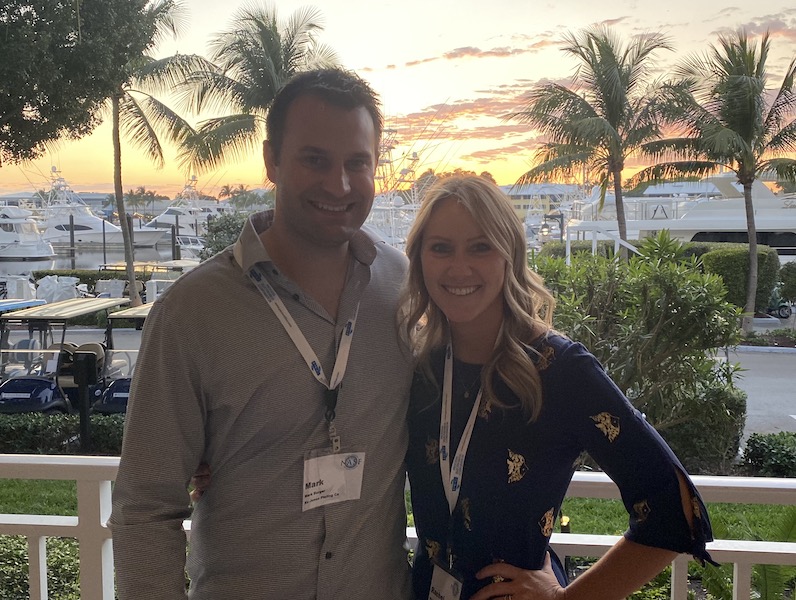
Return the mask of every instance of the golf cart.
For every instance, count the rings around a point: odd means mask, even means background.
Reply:
[[[27,329],[28,336],[9,347],[0,363],[0,413],[42,412],[47,413],[76,413],[79,409],[79,388],[82,381],[92,395],[100,395],[111,370],[107,344],[108,328],[105,333],[106,343],[93,341],[79,345],[66,341],[66,334],[70,320],[83,315],[103,312],[107,314],[110,309],[129,303],[128,298],[74,298],[62,301],[10,312],[0,315],[0,340],[8,340],[11,325]],[[55,341],[54,328],[61,326],[60,341]]]
[[[106,414],[126,413],[133,368],[133,361],[129,358],[125,361],[130,367],[127,373],[117,377],[109,377],[106,381],[106,386],[98,398],[92,403],[92,412]],[[107,340],[109,348],[114,352],[113,327],[123,322],[132,322],[137,330],[141,330],[152,306],[152,302],[138,306],[121,310],[108,315],[108,333]]]

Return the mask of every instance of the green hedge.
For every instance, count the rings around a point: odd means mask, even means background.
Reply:
[[[791,261],[781,266],[779,273],[779,277],[782,284],[781,294],[783,298],[791,302],[796,302],[796,261]]]
[[[80,421],[78,415],[46,415],[39,413],[0,415],[0,453],[17,454],[80,454]],[[95,414],[90,417],[92,454],[119,456],[121,451],[124,415],[103,415]]]
[[[89,292],[93,291],[98,280],[115,279],[127,280],[127,276],[126,271],[120,270],[74,269],[55,269],[51,270],[41,270],[32,272],[33,279],[37,281],[46,276],[56,275],[59,277],[76,277],[83,283],[87,285]],[[146,272],[136,271],[136,278],[144,283],[151,278],[152,273],[148,271]]]
[[[61,600],[80,600],[78,545],[77,540],[69,538],[46,538],[47,554],[47,584],[50,598]],[[22,600],[30,597],[27,567],[28,561],[27,540],[21,536],[0,536],[0,600]]]
[[[796,478],[796,432],[780,432],[775,434],[752,434],[747,442],[743,457],[745,465],[752,476],[783,477]]]
[[[702,261],[705,271],[721,276],[728,291],[726,298],[729,302],[741,308],[745,307],[749,259],[748,246],[740,245],[734,248],[722,248],[705,253],[702,257]],[[780,268],[778,255],[774,249],[766,246],[758,246],[758,282],[756,300],[756,310],[764,312],[769,303],[772,292],[777,283]]]

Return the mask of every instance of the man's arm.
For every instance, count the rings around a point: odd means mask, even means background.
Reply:
[[[186,539],[182,527],[182,521],[190,516],[190,502],[187,489],[188,482],[200,461],[204,446],[204,420],[199,391],[199,378],[190,356],[197,348],[179,327],[178,319],[168,316],[168,304],[158,303],[153,308],[147,320],[127,411],[121,461],[113,495],[113,511],[109,524],[113,534],[114,558],[119,600],[175,600],[185,598],[185,573]]]

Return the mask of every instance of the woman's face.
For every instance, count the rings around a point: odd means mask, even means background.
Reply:
[[[421,249],[421,261],[425,285],[432,300],[446,316],[452,330],[463,327],[477,331],[482,327],[485,334],[490,334],[499,328],[503,315],[503,287],[505,275],[506,261],[488,239],[481,228],[465,207],[460,204],[456,198],[448,197],[438,202],[426,224]]]

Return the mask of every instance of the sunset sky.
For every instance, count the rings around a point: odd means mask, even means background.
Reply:
[[[479,172],[489,170],[502,185],[512,183],[526,170],[537,140],[526,127],[502,120],[505,114],[521,106],[523,93],[542,79],[566,81],[576,65],[560,51],[561,34],[596,23],[608,23],[625,38],[654,30],[670,35],[677,50],[656,55],[661,77],[673,63],[693,52],[703,51],[720,33],[744,26],[750,34],[771,32],[772,54],[769,60],[770,86],[778,86],[789,60],[796,55],[796,7],[791,0],[735,3],[674,0],[653,3],[646,0],[564,0],[559,2],[514,0],[380,0],[321,0],[314,3],[324,14],[325,28],[318,39],[336,50],[343,65],[360,73],[381,95],[388,128],[394,129],[398,144],[392,153],[393,165],[420,173],[428,167],[440,172],[458,167]],[[47,187],[50,168],[55,165],[78,191],[110,192],[112,188],[112,153],[109,127],[103,124],[91,137],[65,145],[32,164],[0,167],[0,194]],[[184,0],[190,26],[180,38],[162,43],[154,54],[165,57],[176,52],[204,54],[210,37],[228,26],[235,11],[246,2],[236,0]],[[179,167],[174,150],[168,150],[166,168],[158,171],[129,146],[123,146],[123,180],[125,189],[142,185],[172,197],[192,174]],[[265,179],[260,155],[253,151],[249,160],[198,175],[200,190],[215,196],[223,184],[261,187]],[[283,19],[308,2],[285,0],[278,3],[278,14]]]

